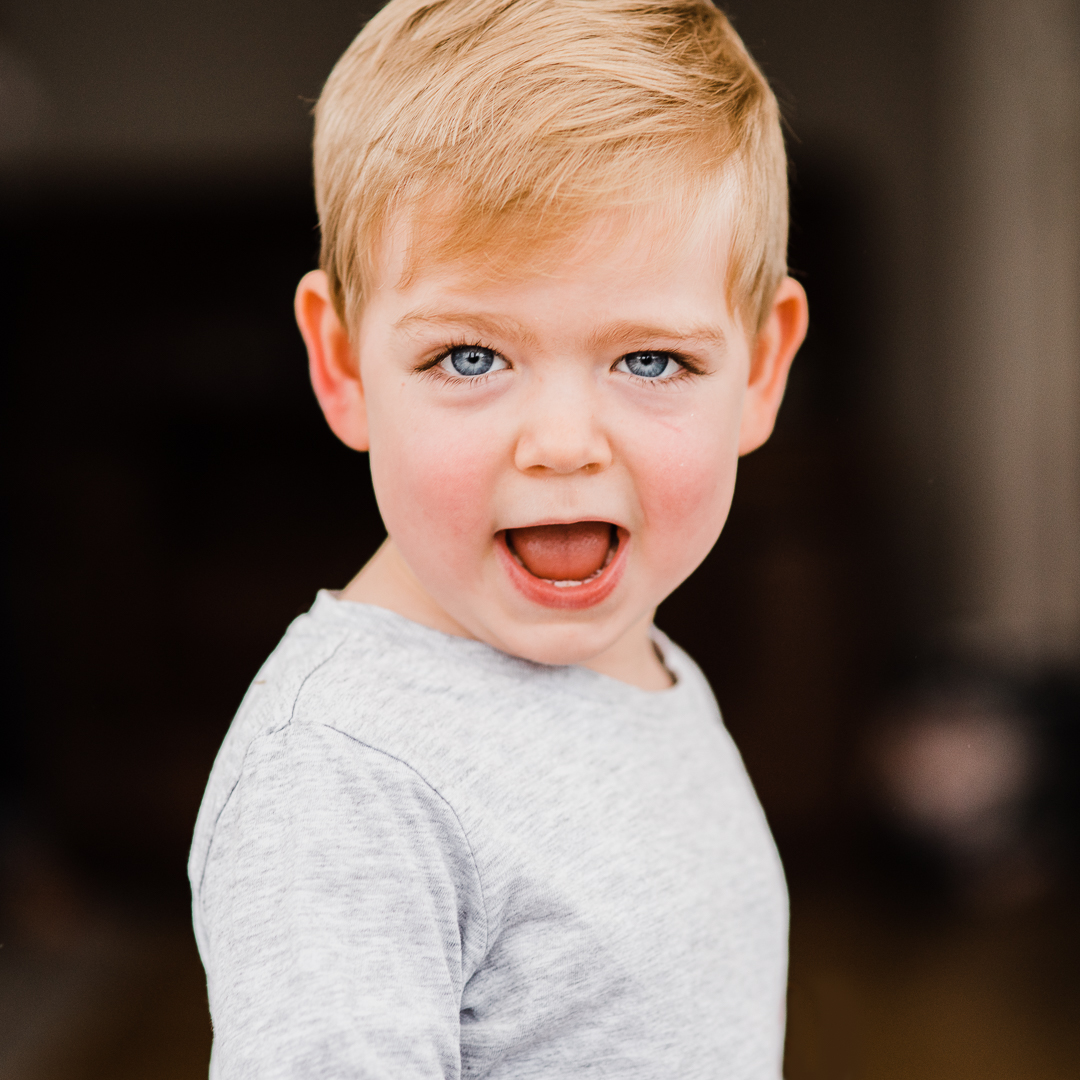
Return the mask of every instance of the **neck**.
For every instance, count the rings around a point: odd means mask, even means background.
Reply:
[[[655,612],[649,612],[636,623],[612,646],[597,656],[583,662],[582,666],[623,682],[651,691],[667,689],[674,685],[674,678],[664,665],[649,633]]]
[[[387,538],[368,562],[342,592],[344,599],[386,608],[420,624],[454,636],[469,638],[473,637],[434,600],[415,576],[391,539]]]

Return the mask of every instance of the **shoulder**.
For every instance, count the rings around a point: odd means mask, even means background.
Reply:
[[[393,751],[402,747],[380,745],[394,735],[414,730],[417,713],[429,713],[433,700],[447,705],[468,695],[471,687],[490,686],[489,672],[479,670],[492,651],[479,643],[450,638],[383,609],[336,599],[331,593],[321,592],[311,610],[295,620],[251,683],[224,741],[210,779],[210,788],[228,783],[237,776],[253,742],[283,728],[310,725],[332,728],[358,742]]]
[[[477,643],[448,638],[381,609],[342,601],[322,592],[310,612],[296,619],[253,681],[228,732],[212,769],[196,825],[188,871],[195,886],[202,879],[209,853],[224,822],[233,824],[245,806],[250,821],[273,820],[278,813],[305,814],[304,803],[335,805],[338,822],[363,800],[366,815],[381,799],[385,808],[412,806],[410,813],[455,814],[450,805],[455,778],[469,769],[469,758],[482,748],[482,724],[468,724],[485,701],[491,708],[493,679],[502,667],[519,663]]]
[[[197,839],[199,874],[192,879],[197,892],[210,865],[224,865],[228,877],[244,859],[269,868],[310,858],[338,866],[418,846],[446,852],[457,851],[470,863],[469,843],[454,808],[422,774],[407,761],[355,739],[325,724],[287,724],[257,735],[249,743],[240,768],[224,798],[213,803],[215,812]]]
[[[205,956],[213,955],[210,943],[215,934],[222,940],[265,921],[272,909],[277,919],[286,907],[313,908],[322,919],[357,901],[354,895],[358,882],[377,881],[402,911],[426,894],[451,922],[462,916],[477,921],[478,935],[470,938],[470,953],[482,954],[487,935],[483,890],[470,839],[452,803],[410,762],[323,723],[291,723],[263,728],[249,739],[237,771],[219,786],[210,784],[200,815],[189,863],[196,935]]]
[[[312,610],[293,621],[281,641],[262,666],[247,691],[220,748],[210,775],[196,828],[196,840],[216,818],[240,775],[245,760],[254,741],[288,725],[303,685],[313,674],[332,659],[347,638],[347,631],[321,616],[322,595]]]
[[[208,973],[215,1024],[236,1011],[239,996],[265,1005],[268,985],[315,981],[340,1007],[341,989],[330,976],[348,980],[381,965],[397,972],[418,958],[447,957],[442,969],[451,985],[440,990],[439,963],[417,974],[416,985],[444,997],[460,994],[459,981],[478,966],[488,946],[488,920],[484,892],[470,842],[453,807],[411,766],[322,724],[289,724],[254,736],[229,794],[193,849],[191,869],[194,932]],[[417,951],[415,957],[399,952],[403,942]]]

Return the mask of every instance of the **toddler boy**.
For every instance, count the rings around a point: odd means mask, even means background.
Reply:
[[[219,753],[200,813],[190,863],[195,923],[216,1031],[210,1075],[222,1078],[648,1078],[776,1080],[782,1057],[787,908],[782,872],[760,808],[704,678],[690,659],[651,625],[656,606],[698,566],[719,535],[730,504],[738,458],[768,438],[806,322],[805,294],[786,274],[786,167],[775,99],[734,32],[708,0],[392,0],[358,37],[333,70],[316,110],[315,183],[322,230],[322,269],[303,278],[295,301],[316,395],[332,429],[348,446],[367,452],[388,540],[343,592],[326,592],[293,624],[254,682]]]

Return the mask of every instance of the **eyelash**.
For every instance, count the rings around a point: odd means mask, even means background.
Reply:
[[[421,363],[415,370],[422,376],[445,384],[460,385],[481,385],[498,372],[494,372],[471,377],[453,376],[441,369],[440,364],[457,348],[476,348],[485,349],[505,359],[496,347],[487,344],[481,339],[454,339],[442,347],[436,356]]]
[[[452,376],[440,368],[441,363],[457,348],[480,348],[488,350],[505,359],[496,347],[487,344],[481,339],[468,339],[461,338],[444,345],[436,356],[423,362],[415,369],[419,375],[447,384],[460,385],[481,385],[498,372],[470,377]],[[689,377],[702,375],[706,373],[698,362],[680,353],[667,350],[634,350],[619,356],[612,365],[612,369],[627,356],[636,352],[649,351],[669,356],[679,364],[682,370],[677,374],[661,381],[631,374],[626,375],[635,384],[646,385],[653,389],[661,389],[671,384],[680,383]]]
[[[665,379],[649,378],[627,373],[627,377],[637,385],[645,385],[654,390],[661,390],[676,384],[680,384],[688,378],[704,374],[703,368],[695,361],[677,352],[666,350],[635,350],[619,357],[614,363],[617,364],[635,352],[650,352],[669,357],[679,364],[681,370],[676,374]]]

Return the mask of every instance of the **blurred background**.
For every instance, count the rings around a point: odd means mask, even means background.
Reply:
[[[811,295],[812,325],[772,442],[743,462],[732,518],[714,553],[657,617],[705,668],[757,786],[785,860],[793,900],[788,1080],[1074,1078],[1080,1075],[1078,872],[1080,805],[1080,2],[1069,0],[736,0],[726,7],[783,99],[793,164],[791,264]],[[4,0],[0,5],[0,341],[3,347],[0,626],[0,1079],[184,1080],[206,1075],[210,1038],[203,974],[192,942],[184,865],[195,813],[218,743],[261,660],[319,587],[343,586],[383,537],[364,460],[336,444],[317,413],[290,308],[295,281],[315,264],[318,240],[308,172],[309,108],[334,61],[375,8],[359,0]]]

